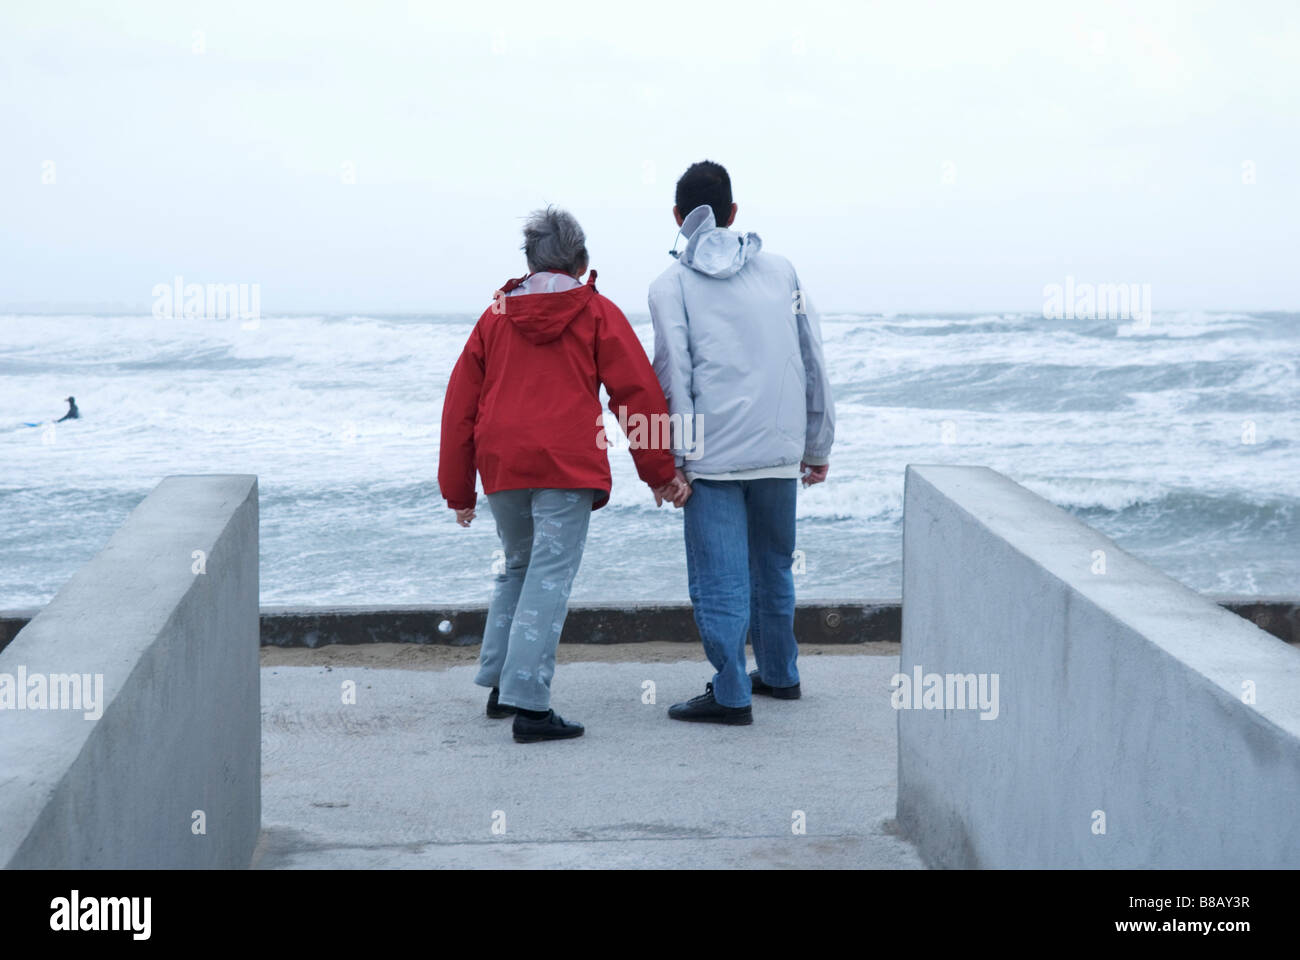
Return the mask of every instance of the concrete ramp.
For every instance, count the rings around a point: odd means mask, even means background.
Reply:
[[[260,780],[257,479],[252,476],[168,477],[137,507],[108,543],[0,653],[0,865],[11,868],[143,868],[248,866],[259,834]]]
[[[991,470],[982,467],[914,466],[907,468],[904,521],[902,654],[895,689],[899,733],[898,824],[932,865],[953,867],[1114,868],[1300,868],[1300,652],[1131,556],[1089,526]]]
[[[887,680],[898,667],[895,656],[828,655],[800,658],[804,698],[789,702],[755,697],[753,726],[731,727],[676,722],[665,716],[669,703],[699,694],[712,671],[706,663],[583,662],[558,665],[553,704],[562,715],[586,724],[586,736],[565,742],[519,745],[511,739],[511,721],[485,718],[486,691],[472,683],[476,667],[459,666],[443,671],[364,668],[344,665],[263,667],[264,841],[255,866],[264,869],[414,868],[918,869],[920,857],[893,829],[897,762]]]

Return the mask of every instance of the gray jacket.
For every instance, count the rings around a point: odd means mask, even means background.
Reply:
[[[673,446],[679,467],[689,460],[693,473],[713,474],[806,462],[813,466],[828,463],[834,436],[834,407],[823,356],[818,319],[790,261],[762,250],[759,236],[716,227],[713,211],[707,205],[696,208],[685,219],[680,232],[688,241],[677,259],[649,288],[649,307],[656,337],[653,365],[666,398],[672,423],[694,429],[673,430]]]

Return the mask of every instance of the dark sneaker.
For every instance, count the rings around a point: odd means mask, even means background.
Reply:
[[[752,710],[751,706],[737,707],[729,707],[719,704],[714,697],[712,683],[707,683],[705,693],[686,702],[673,705],[669,708],[668,715],[671,719],[693,722],[705,722],[732,725],[752,725]]]
[[[549,710],[543,719],[533,719],[517,712],[513,724],[513,734],[515,742],[526,743],[579,737],[584,734],[584,726],[579,723],[566,721],[553,710]]]
[[[776,687],[769,685],[762,681],[757,670],[749,672],[753,694],[769,696],[779,699],[788,700],[796,700],[801,698],[800,683],[787,687]]]
[[[516,708],[512,706],[499,703],[499,688],[492,688],[487,704],[486,711],[487,718],[498,719],[516,715]]]

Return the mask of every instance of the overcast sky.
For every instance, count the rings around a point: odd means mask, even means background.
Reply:
[[[736,223],[792,259],[820,309],[895,312],[1040,309],[1045,284],[1075,281],[1151,283],[1153,309],[1296,309],[1300,229],[1300,5],[1293,1],[1226,3],[683,3],[404,3],[360,2],[74,3],[5,0],[0,19],[0,305],[38,308],[77,303],[148,307],[158,282],[260,283],[262,311],[480,311],[503,279],[524,273],[518,230],[528,210],[551,202],[570,209],[584,226],[601,289],[630,313],[644,313],[646,285],[669,263],[674,180],[690,162],[708,157],[729,167],[740,212]]]

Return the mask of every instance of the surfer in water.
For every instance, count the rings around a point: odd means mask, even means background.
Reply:
[[[65,415],[55,422],[63,422],[67,420],[76,419],[80,419],[80,414],[75,401],[74,397],[70,396],[65,398],[69,405],[69,409]]]

